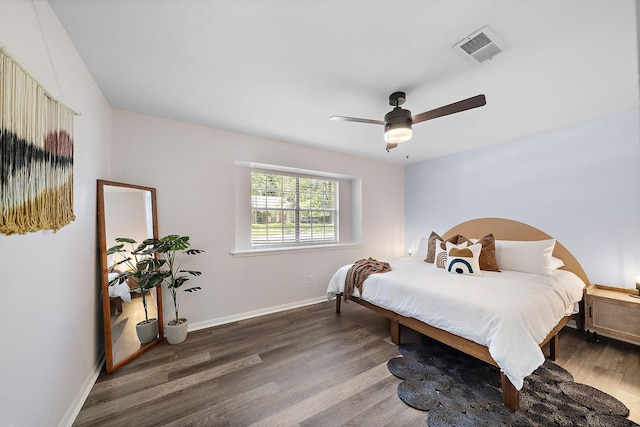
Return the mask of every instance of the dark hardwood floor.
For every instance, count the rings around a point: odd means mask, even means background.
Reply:
[[[395,392],[400,381],[390,374],[386,366],[387,360],[399,354],[389,339],[389,320],[355,304],[344,305],[341,315],[335,315],[334,303],[323,303],[190,333],[186,341],[178,345],[160,344],[114,373],[100,375],[73,425],[80,426],[357,426],[422,426],[427,413],[412,409],[399,400]],[[636,346],[602,338],[600,343],[587,343],[582,332],[566,328],[560,334],[560,355],[557,362],[571,372],[578,381],[592,385],[617,397],[632,410],[631,419],[640,423],[640,353]]]

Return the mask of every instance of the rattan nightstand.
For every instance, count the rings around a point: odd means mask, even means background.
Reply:
[[[634,298],[629,294],[638,294],[637,290],[598,285],[590,285],[586,291],[586,306],[585,321],[588,339],[599,334],[634,344],[640,345],[640,298]]]

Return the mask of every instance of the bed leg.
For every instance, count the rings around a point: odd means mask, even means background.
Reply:
[[[558,347],[559,343],[558,338],[558,334],[555,334],[551,339],[549,342],[550,348],[550,356],[549,358],[553,361],[555,361],[558,355]]]
[[[400,335],[400,326],[399,322],[394,320],[390,320],[390,328],[391,340],[394,344],[399,345],[401,344]]]
[[[341,310],[341,305],[342,293],[337,293],[336,296],[336,313],[339,314],[340,314]]]
[[[511,382],[501,370],[500,374],[503,393],[503,401],[505,405],[511,410],[515,412],[518,411],[520,402],[520,392],[515,388]]]
[[[585,329],[585,304],[584,297],[579,303],[579,312],[576,317],[576,325],[578,330],[580,331],[584,331]]]

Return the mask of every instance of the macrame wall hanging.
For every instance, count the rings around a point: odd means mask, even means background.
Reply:
[[[32,232],[47,229],[56,231],[75,220],[73,209],[73,120],[74,112],[53,98],[10,57],[0,48],[0,233],[9,234]]]

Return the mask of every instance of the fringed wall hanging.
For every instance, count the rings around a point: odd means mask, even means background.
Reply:
[[[74,112],[53,98],[12,59],[0,48],[0,233],[9,234],[32,232],[47,229],[56,231],[75,220],[73,209],[73,120]]]

